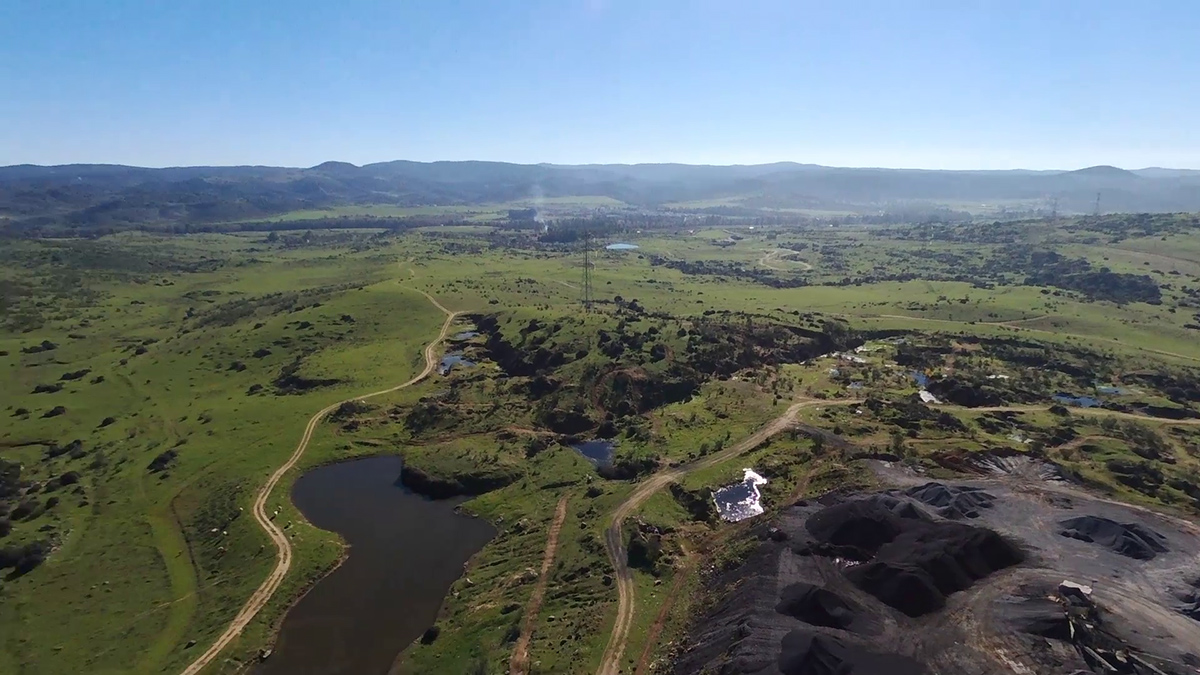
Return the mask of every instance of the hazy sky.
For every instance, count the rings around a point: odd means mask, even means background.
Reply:
[[[244,164],[312,165],[328,159],[351,161],[466,159],[564,163],[629,162],[748,163],[788,160],[836,165],[942,168],[1075,168],[1097,164],[1200,168],[1200,4],[1197,0],[815,1],[518,0],[490,3],[453,0],[146,0],[0,0],[0,164],[94,162],[147,165]]]

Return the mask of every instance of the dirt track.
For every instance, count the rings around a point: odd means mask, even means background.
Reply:
[[[275,568],[251,596],[226,629],[209,648],[183,671],[181,675],[196,675],[212,663],[222,650],[235,640],[272,597],[289,571],[292,559],[292,548],[286,535],[267,512],[267,502],[274,488],[286,473],[294,467],[305,451],[317,426],[324,417],[346,402],[363,400],[393,392],[415,384],[429,376],[437,365],[437,347],[448,336],[452,323],[459,313],[448,310],[427,293],[418,291],[447,316],[437,338],[424,348],[425,367],[420,373],[408,381],[390,388],[332,403],[319,411],[309,419],[298,445],[288,460],[274,471],[257,494],[252,509],[254,518],[278,548],[279,555]]]
[[[655,474],[638,485],[633,492],[613,513],[612,522],[605,533],[605,543],[615,572],[618,594],[618,606],[617,617],[596,675],[617,675],[621,669],[621,663],[634,615],[634,579],[627,563],[627,556],[622,529],[623,522],[655,493],[694,470],[707,468],[749,452],[769,438],[787,429],[793,423],[800,409],[824,405],[850,405],[863,402],[859,400],[836,400],[806,399],[790,406],[785,413],[742,441],[720,452],[710,455],[688,464],[670,468]]]
[[[529,655],[528,651],[532,635],[545,593],[551,568],[556,555],[560,533],[567,514],[568,496],[563,496],[558,503],[555,515],[550,528],[539,577],[525,609],[520,636],[510,660],[509,675],[523,675],[528,672]]]

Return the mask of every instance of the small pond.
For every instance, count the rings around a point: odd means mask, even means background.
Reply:
[[[447,375],[455,366],[464,367],[473,367],[475,363],[467,359],[460,353],[452,353],[444,355],[440,363],[439,370],[439,375]]]
[[[317,527],[339,533],[351,547],[346,561],[318,583],[286,615],[271,657],[251,670],[256,675],[386,675],[400,653],[433,624],[450,585],[463,573],[463,564],[496,534],[486,521],[454,512],[461,500],[428,500],[397,484],[403,461],[395,455],[354,460],[317,468],[301,476],[294,484],[291,497],[304,516]]]
[[[476,331],[462,331],[452,336],[452,339],[457,341],[468,340],[478,336],[480,334]]]
[[[1105,395],[1130,395],[1135,393],[1133,390],[1117,386],[1104,385],[1095,386],[1097,393]]]
[[[923,389],[927,387],[929,383],[929,377],[925,373],[917,371],[913,371],[909,374],[919,387]]]
[[[614,243],[606,246],[605,248],[608,250],[634,250],[639,249],[639,245],[628,243]]]
[[[596,465],[607,464],[611,461],[614,451],[614,443],[604,440],[590,440],[570,446],[579,452]]]
[[[768,481],[752,469],[746,468],[744,472],[744,478],[742,482],[720,488],[713,493],[714,500],[721,518],[729,522],[736,522],[762,514],[764,510],[761,504],[761,497],[758,487]]]
[[[1087,408],[1100,406],[1101,402],[1097,399],[1089,396],[1077,396],[1066,393],[1060,392],[1051,397],[1057,402],[1061,404]]]

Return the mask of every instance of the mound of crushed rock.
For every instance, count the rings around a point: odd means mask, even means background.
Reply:
[[[1195,620],[1200,621],[1200,578],[1191,582],[1187,590],[1177,595],[1178,600],[1182,603],[1177,608],[1179,612]]]
[[[849,629],[858,619],[861,608],[833,592],[809,583],[799,582],[788,585],[782,590],[780,599],[775,609],[780,613],[812,625],[841,629]]]
[[[948,595],[968,588],[976,581],[992,573],[1019,563],[1024,559],[1021,551],[992,530],[948,521],[933,521],[916,510],[920,517],[900,514],[890,500],[878,496],[856,499],[827,507],[808,519],[806,527],[818,542],[818,546],[796,549],[801,554],[828,554],[864,562],[846,569],[846,577],[860,588],[909,616],[918,617],[942,608]]]
[[[881,654],[869,651],[857,646],[848,645],[837,637],[797,628],[783,637],[778,663],[779,671],[784,675],[920,675],[925,672],[919,663],[907,657],[893,654]]]
[[[1082,516],[1059,522],[1061,535],[1089,543],[1098,544],[1116,553],[1140,560],[1151,560],[1159,553],[1165,553],[1169,551],[1166,545],[1166,538],[1158,532],[1137,523],[1120,523],[1106,518],[1095,516]]]
[[[939,516],[949,519],[978,518],[981,510],[991,508],[996,499],[993,495],[978,488],[962,486],[949,486],[935,481],[905,490],[906,494],[934,508]]]

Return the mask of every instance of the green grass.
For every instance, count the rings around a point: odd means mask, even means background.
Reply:
[[[1200,355],[1181,290],[1200,269],[1200,237],[1133,238],[1113,247],[1050,231],[1052,245],[1118,271],[1145,273],[1172,286],[1161,305],[1091,302],[1074,293],[1055,295],[1017,283],[980,289],[967,282],[925,279],[825,286],[878,268],[941,274],[954,265],[922,257],[928,249],[977,261],[995,247],[961,242],[915,243],[885,229],[735,230],[744,239],[730,248],[712,243],[730,236],[726,229],[634,236],[641,251],[596,255],[592,282],[601,301],[621,296],[667,318],[616,319],[609,304],[586,316],[579,311],[580,255],[556,250],[459,249],[450,243],[482,243],[492,228],[482,225],[429,229],[381,239],[365,229],[309,244],[270,243],[263,234],[161,236],[129,232],[92,241],[11,241],[0,244],[0,280],[13,290],[0,337],[0,369],[7,385],[0,394],[0,458],[22,463],[25,478],[42,482],[71,470],[81,472],[82,493],[59,490],[60,503],[29,522],[17,522],[5,545],[53,535],[57,548],[41,568],[0,584],[0,671],[7,673],[175,673],[217,635],[274,564],[274,549],[246,512],[264,478],[290,454],[308,417],[331,402],[403,382],[423,367],[421,348],[437,333],[444,316],[416,291],[427,291],[452,310],[499,314],[505,336],[516,336],[531,318],[563,326],[553,341],[591,350],[559,375],[567,381],[606,361],[594,340],[622,320],[639,330],[662,324],[661,343],[682,356],[688,341],[674,332],[710,311],[740,311],[786,324],[841,318],[858,329],[1019,338],[1096,349],[1128,371],[1197,365]],[[501,671],[512,649],[507,637],[532,588],[509,580],[539,563],[557,498],[569,494],[571,507],[552,581],[531,646],[542,672],[589,672],[599,662],[616,607],[601,539],[608,515],[634,487],[630,481],[604,481],[575,451],[557,444],[531,451],[528,434],[538,423],[496,364],[486,363],[373,401],[373,418],[353,432],[322,424],[300,466],[278,486],[270,502],[292,526],[296,563],[280,592],[210,672],[231,672],[267,644],[289,604],[344,553],[336,536],[307,525],[286,497],[296,474],[320,464],[380,452],[403,454],[413,464],[443,475],[482,470],[517,477],[512,484],[469,501],[464,508],[496,523],[501,534],[475,557],[442,609],[439,641],[407,650],[400,666],[408,672],[466,672],[480,663]],[[619,440],[618,455],[680,463],[747,436],[799,396],[844,394],[825,359],[708,381],[693,399],[660,407],[639,418],[645,435]],[[811,464],[809,441],[780,436],[767,447],[684,478],[686,489],[713,488],[739,479],[746,465],[776,472],[764,490],[769,505],[779,505],[809,470],[820,469],[822,486],[848,479],[850,469],[832,460]],[[802,278],[812,285],[778,289],[743,278],[692,275],[651,262],[655,255],[679,260],[728,262],[778,278]],[[843,431],[866,445],[887,444],[889,426],[840,408],[825,417],[806,409],[805,421]],[[636,659],[674,568],[667,567],[662,586],[639,572],[637,616],[626,657]],[[453,421],[417,434],[402,421],[405,411],[451,387],[456,393]],[[690,536],[705,531],[665,491],[648,501],[637,517]],[[1127,442],[1112,441],[1093,457],[1063,459],[1125,499],[1153,501],[1104,477],[1103,462],[1130,454]],[[926,434],[911,446],[918,452],[1015,444],[1004,434]],[[865,390],[876,395],[909,395],[914,389],[901,370],[887,370],[891,347],[867,356],[885,374]],[[758,265],[766,250],[800,242],[811,246],[796,256],[814,270],[773,272]],[[302,393],[279,395],[271,382],[298,359],[297,375],[337,382]],[[543,199],[544,209],[622,209],[609,199]],[[528,203],[507,204],[437,211],[479,219]],[[63,445],[81,439],[85,455],[48,458],[40,441]],[[338,215],[430,215],[383,206],[343,208]],[[52,394],[32,391],[81,368],[91,371]],[[166,472],[148,472],[151,459],[173,448],[179,455]],[[50,352],[22,353],[45,339],[59,346]],[[1055,418],[1030,414],[1031,425],[1050,428]],[[1180,442],[1179,472],[1195,465]],[[667,365],[646,360],[638,366],[653,374]],[[289,214],[294,219],[329,217],[321,211]],[[1159,391],[1137,400],[1167,404]],[[60,404],[65,415],[41,417]]]

